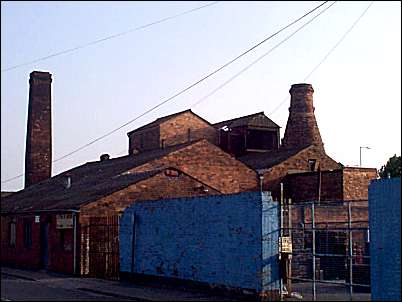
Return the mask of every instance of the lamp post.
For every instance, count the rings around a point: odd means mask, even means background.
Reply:
[[[362,167],[362,160],[361,153],[363,148],[366,149],[370,149],[370,147],[366,146],[360,146],[360,167]]]

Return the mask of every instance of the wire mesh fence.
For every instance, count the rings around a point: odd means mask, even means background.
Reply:
[[[281,237],[288,237],[291,242],[291,251],[287,253],[282,253],[283,279],[283,291],[285,297],[294,297],[305,300],[370,300],[370,265],[369,242],[368,207],[367,199],[342,201],[316,201],[293,203],[289,201],[283,202],[281,208]]]

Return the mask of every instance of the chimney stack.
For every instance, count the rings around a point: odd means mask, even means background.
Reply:
[[[314,90],[311,84],[301,83],[303,84],[293,84],[289,91],[291,95],[291,101],[289,109],[289,115],[282,144],[282,148],[287,149],[297,149],[306,147],[310,145],[316,145],[324,150],[323,144],[314,114],[313,97]]]
[[[26,144],[25,165],[25,188],[36,183],[51,177],[52,155],[51,115],[51,84],[52,80],[50,72],[33,71],[30,75],[29,84],[30,84],[29,93],[28,116]]]

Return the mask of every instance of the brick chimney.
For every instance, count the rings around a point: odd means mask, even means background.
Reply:
[[[51,115],[51,83],[52,81],[51,74],[47,72],[34,71],[30,73],[29,85],[30,83],[29,93],[28,116],[25,161],[25,188],[36,183],[51,177],[52,155]]]
[[[315,145],[320,147],[324,150],[323,144],[314,114],[313,97],[314,90],[311,84],[303,84],[293,84],[289,91],[291,95],[291,101],[289,109],[289,115],[285,131],[284,137],[282,140],[282,148],[287,149],[302,148],[311,145]]]

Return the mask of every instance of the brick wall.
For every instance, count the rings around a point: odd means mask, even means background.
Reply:
[[[370,238],[371,272],[371,299],[374,301],[401,301],[401,261],[400,263],[401,249],[401,177],[398,178],[375,180],[370,184],[369,191]]]
[[[164,145],[165,147],[193,141],[204,138],[217,145],[217,139],[218,135],[216,129],[205,121],[196,116],[190,112],[186,112],[179,115],[160,124],[160,137],[161,141],[164,140]]]
[[[343,170],[343,175],[344,199],[347,200],[361,200],[359,199],[368,200],[368,188],[371,180],[377,179],[377,170],[374,168],[365,168],[345,167]]]
[[[343,196],[343,174],[342,170],[336,170],[332,171],[321,171],[321,175],[319,172],[310,172],[290,174],[285,177],[284,184],[284,192],[285,198],[291,198],[295,202],[318,200],[319,192],[319,188],[320,176],[321,178],[321,186],[320,195],[321,200],[342,200]]]
[[[290,198],[296,202],[305,201],[318,200],[319,183],[319,179],[321,176],[321,200],[368,200],[368,188],[370,181],[376,178],[377,173],[376,169],[366,168],[357,168],[345,167],[347,168],[330,171],[312,172],[290,174],[285,177],[284,184],[285,197]]]
[[[237,288],[251,289],[258,292],[278,290],[279,285],[278,258],[278,219],[277,204],[272,201],[268,193],[248,192],[231,195],[220,195],[204,197],[173,199],[135,203],[125,210],[121,220],[120,237],[120,268],[122,272],[161,276],[184,279]],[[134,262],[132,262],[133,253],[133,222],[132,218],[135,213],[135,225]]]
[[[89,223],[90,217],[97,217],[112,216],[120,214],[127,207],[134,202],[146,200],[157,200],[165,198],[201,196],[219,194],[218,191],[202,183],[187,175],[182,173],[177,177],[166,176],[164,170],[162,172],[119,191],[104,197],[96,201],[82,207],[79,219],[81,230],[85,230]],[[79,253],[80,257],[79,261],[81,274],[89,274],[89,265],[88,261],[89,257],[88,243],[85,238],[84,234],[81,234],[80,249]]]
[[[277,165],[274,166],[267,170],[264,174],[263,186],[264,190],[271,191],[274,198],[280,198],[280,184],[284,179],[287,174],[292,171],[310,171],[308,160],[311,159],[316,159],[320,166],[321,170],[326,170],[339,169],[339,164],[327,155],[325,153],[320,147],[312,146],[304,149],[295,155]]]
[[[246,191],[250,191],[259,189],[256,172],[245,165],[206,140],[202,140],[187,147],[171,153],[164,157],[150,162],[133,169],[132,172],[142,172],[152,170],[156,168],[166,167],[170,166],[175,167],[223,193],[236,193]]]
[[[151,150],[160,148],[160,131],[159,126],[155,126],[155,127],[150,128],[138,131],[138,132],[131,133],[129,136],[129,154],[133,154],[134,150],[138,150],[140,152],[148,150]]]
[[[51,177],[52,149],[51,122],[51,74],[47,72],[39,72],[35,71],[30,74],[29,104],[28,109],[27,134],[26,139],[25,170],[25,187],[26,187]]]
[[[44,213],[35,215],[35,214],[1,216],[1,259],[2,263],[27,268],[37,269],[41,267],[41,225],[47,221],[49,223],[48,234],[48,269],[55,271],[69,273],[73,273],[73,233],[72,229],[66,230],[64,236],[64,246],[60,246],[60,230],[56,229],[56,214],[49,214]],[[24,223],[30,223],[32,230],[31,234],[32,242],[30,247],[24,247]],[[12,220],[16,222],[16,246],[9,246],[9,225]],[[40,222],[35,224],[35,216],[40,216]]]
[[[154,176],[139,182],[119,191],[99,199],[96,201],[82,207],[81,206],[80,223],[84,224],[88,222],[88,217],[93,216],[99,216],[116,215],[134,202],[144,200],[156,200],[169,198],[182,197],[203,196],[208,195],[219,194],[219,191],[198,181],[190,176],[183,173],[176,177],[167,176],[164,171]],[[203,189],[207,189],[207,191],[203,191]]]
[[[161,123],[151,128],[148,128],[134,132],[129,135],[129,154],[132,154],[134,149],[141,151],[156,149],[175,145],[197,140],[203,138],[208,139],[212,144],[217,144],[218,140],[218,134],[216,129],[205,121],[190,112],[184,112]]]

